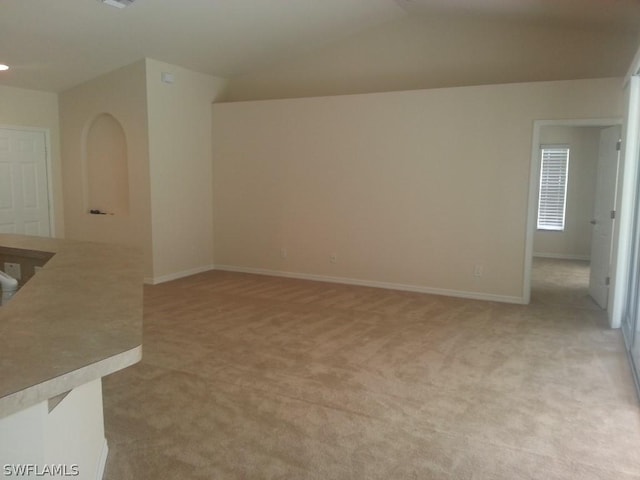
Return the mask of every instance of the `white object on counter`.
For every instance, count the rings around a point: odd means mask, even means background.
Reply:
[[[11,299],[18,289],[18,281],[12,277],[8,275],[2,271],[0,271],[0,285],[2,292],[1,300],[0,305],[4,305]]]

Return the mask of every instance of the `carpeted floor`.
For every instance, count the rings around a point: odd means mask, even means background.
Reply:
[[[316,480],[347,479],[439,479],[517,480],[521,479],[640,480],[640,412],[620,333],[606,328],[605,316],[586,295],[585,284],[569,288],[565,296],[549,286],[546,279],[583,276],[585,265],[535,261],[533,302],[527,307],[359,287],[223,272],[210,272],[145,289],[144,359],[140,364],[103,379],[105,424],[110,450],[105,476],[107,480],[150,479],[312,479]]]
[[[532,273],[532,289],[531,300],[532,304],[564,306],[602,310],[588,294],[590,269],[588,261],[540,258],[535,258]]]

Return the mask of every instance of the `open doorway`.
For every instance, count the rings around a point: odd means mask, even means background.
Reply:
[[[611,213],[615,208],[618,155],[617,146],[621,128],[619,119],[568,121],[536,121],[534,127],[528,227],[528,260],[525,279],[525,297],[533,303],[551,303],[584,308],[607,308],[608,280],[614,219]],[[614,154],[605,158],[609,148],[614,148]],[[549,173],[553,174],[552,181],[547,177]]]

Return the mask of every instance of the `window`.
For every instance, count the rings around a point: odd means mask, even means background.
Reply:
[[[542,146],[541,151],[541,166],[537,224],[538,230],[564,231],[568,172],[569,152],[569,146]]]

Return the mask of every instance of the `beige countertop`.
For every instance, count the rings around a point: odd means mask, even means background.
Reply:
[[[20,254],[43,257],[40,251],[54,254],[44,267],[19,290],[8,304],[0,307],[0,418],[60,394],[138,362],[141,358],[143,279],[141,252],[124,246],[15,235],[0,234],[0,253]]]

